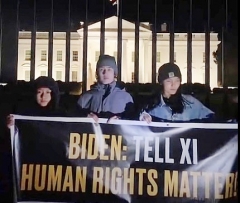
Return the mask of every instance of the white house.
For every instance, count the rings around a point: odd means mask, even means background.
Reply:
[[[122,22],[122,81],[127,82],[133,82],[134,63],[135,24],[124,20]],[[151,71],[152,42],[151,38],[152,34],[150,27],[147,23],[140,23],[139,52],[139,83],[147,83],[151,82],[152,69]],[[192,82],[205,83],[205,33],[193,33],[192,38]],[[97,60],[100,53],[100,29],[101,23],[98,22],[88,26],[88,46],[87,61],[88,88],[95,80],[95,69]],[[71,33],[71,43],[70,48],[71,52],[70,63],[70,81],[82,81],[82,67],[83,63],[82,59],[83,37],[83,28]],[[19,33],[18,70],[18,80],[30,80],[31,32],[21,31]],[[55,32],[53,38],[53,75],[54,79],[64,81],[65,75],[65,62],[66,40],[66,33],[62,32]],[[48,45],[48,32],[37,32],[35,63],[35,77],[42,75],[47,75]],[[187,81],[187,33],[175,33],[174,52],[174,61],[181,69],[183,77],[183,84]],[[115,15],[106,19],[105,26],[105,53],[117,57],[117,31],[118,19]],[[157,69],[164,63],[169,62],[169,33],[163,32],[157,34]],[[217,86],[217,66],[214,62],[213,57],[211,53],[216,50],[219,43],[216,33],[210,33],[210,84],[212,88]]]

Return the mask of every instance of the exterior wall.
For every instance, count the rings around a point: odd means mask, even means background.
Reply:
[[[152,66],[151,62],[152,50],[151,31],[148,32],[144,31],[140,32],[139,49],[139,83],[150,83],[152,75]],[[192,50],[192,82],[205,83],[204,69],[205,65],[204,59],[205,45],[205,33],[193,33]],[[124,32],[123,28],[122,61],[122,81],[127,82],[133,82],[134,62],[134,46],[135,42],[133,32]],[[53,78],[64,81],[65,77],[65,54],[66,46],[65,33],[59,33],[54,33],[53,48]],[[82,81],[82,33],[82,29],[75,33],[72,33],[71,37],[70,82],[73,78],[73,70],[77,75],[77,81]],[[100,41],[99,32],[95,31],[91,33],[91,27],[89,27],[88,52],[88,65],[87,69],[88,71],[87,88],[95,81],[95,69],[100,49]],[[21,31],[19,39],[18,64],[18,80],[23,80],[27,79],[27,71],[30,71],[30,61],[25,61],[25,51],[30,50],[31,44],[31,39],[30,32]],[[187,80],[187,37],[186,33],[175,33],[175,43],[174,41],[175,63],[180,67],[184,84]],[[41,50],[48,50],[48,37],[47,33],[37,33],[36,48],[36,54],[35,58],[36,62],[36,77],[40,76],[43,71],[47,71],[48,61],[41,61]],[[159,60],[157,62],[157,70],[164,63],[169,62],[169,33],[159,33],[157,37],[157,51],[160,56]],[[217,64],[214,63],[212,52],[216,50],[219,42],[216,33],[211,33],[210,52],[210,66],[211,88],[217,87]],[[106,31],[105,48],[105,53],[117,57],[117,32],[110,31]],[[57,51],[62,51],[62,61],[57,61]],[[73,51],[78,51],[78,61],[73,61]],[[62,77],[59,78],[59,71],[57,76],[57,70],[62,72]]]

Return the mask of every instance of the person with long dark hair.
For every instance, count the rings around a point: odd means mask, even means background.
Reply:
[[[205,106],[198,100],[192,96],[188,95],[182,94],[181,89],[181,84],[182,76],[179,68],[176,64],[172,63],[166,63],[161,66],[158,71],[158,81],[160,85],[160,90],[148,105],[141,111],[140,118],[141,121],[146,121],[149,123],[152,121],[188,121],[200,119],[204,119],[211,118],[215,113],[209,109]]]

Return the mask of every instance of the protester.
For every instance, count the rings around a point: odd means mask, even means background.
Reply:
[[[160,85],[160,92],[158,92],[152,101],[141,111],[139,120],[143,121],[147,121],[149,123],[152,121],[188,121],[202,119],[207,119],[211,118],[215,113],[206,107],[199,101],[191,95],[186,95],[181,93],[181,84],[182,76],[179,68],[176,64],[172,63],[166,63],[161,66],[158,71],[158,81]]]
[[[65,116],[66,112],[62,109],[59,106],[60,94],[59,90],[58,85],[54,79],[50,77],[43,76],[39,76],[33,83],[33,93],[29,101],[25,101],[21,102],[15,106],[14,110],[14,114],[29,116],[46,116],[50,117],[55,116],[53,117],[60,116]],[[13,124],[14,126],[14,118],[12,114],[10,114],[7,118],[7,125],[9,129]]]
[[[96,67],[96,75],[97,83],[91,86],[91,89],[82,94],[79,99],[77,103],[81,110],[81,112],[84,111],[86,116],[93,118],[96,123],[100,117],[102,118],[115,119],[120,118],[125,119],[129,119],[133,116],[134,108],[133,100],[130,94],[126,91],[124,87],[124,83],[119,83],[115,81],[115,79],[118,73],[116,62],[114,57],[107,55],[100,55]]]

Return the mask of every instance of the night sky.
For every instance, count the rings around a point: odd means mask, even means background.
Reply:
[[[188,28],[189,16],[189,4],[190,0],[175,0],[175,32],[186,32]],[[193,11],[192,26],[193,32],[204,32],[204,26],[207,19],[207,0],[193,0]],[[54,31],[66,31],[68,19],[68,0],[54,0]],[[225,7],[225,0],[211,0],[211,30],[217,32],[221,31],[221,27],[225,22],[225,15],[224,11]],[[49,30],[50,24],[50,16],[51,0],[37,0],[37,31],[45,31]],[[20,29],[30,30],[32,26],[33,14],[33,0],[20,0],[19,13],[20,25]],[[79,28],[79,22],[84,21],[85,15],[85,0],[71,0],[71,30],[74,31]],[[172,21],[172,0],[158,0],[157,20],[158,28],[163,21],[168,23]],[[140,0],[140,21],[150,22],[154,22],[154,0]],[[123,18],[134,22],[137,18],[137,0],[123,0]],[[96,22],[101,19],[102,11],[102,0],[89,0],[89,12],[88,14],[90,23]],[[228,0],[228,26],[229,30],[237,31],[237,0]],[[110,17],[116,13],[116,6],[112,6],[110,2],[106,0],[106,17]]]

